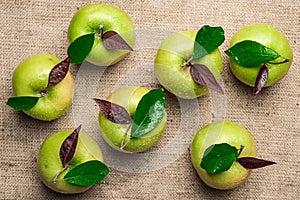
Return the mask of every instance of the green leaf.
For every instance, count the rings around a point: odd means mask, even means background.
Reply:
[[[225,40],[224,31],[222,27],[212,27],[208,25],[205,25],[198,31],[196,37],[194,45],[194,49],[192,55],[192,59],[197,59],[209,54],[221,45],[224,41]]]
[[[81,36],[72,42],[68,48],[68,50],[67,52],[69,57],[71,57],[71,59],[70,63],[75,64],[79,64],[83,62],[86,58],[90,52],[93,46],[95,37],[95,33],[90,33],[92,34],[89,34]]]
[[[230,57],[230,58],[240,65],[246,67],[255,67],[269,61],[271,61],[281,56],[275,51],[255,41],[248,40],[244,40],[244,41],[238,43],[233,46],[224,52]]]
[[[164,93],[162,88],[158,88],[152,90],[143,96],[138,105],[135,113],[133,119],[132,127],[131,132],[131,138],[138,138],[148,133],[152,130],[160,123],[164,116],[166,112],[165,109],[165,102]]]
[[[103,163],[97,160],[92,160],[81,164],[73,168],[64,176],[64,180],[69,183],[81,186],[89,186],[94,185],[99,183],[107,176],[109,172],[109,168]]]
[[[8,105],[18,111],[22,110],[26,110],[30,109],[35,106],[38,101],[40,97],[26,96],[19,96],[17,97],[12,97],[8,99],[7,104]]]
[[[209,173],[215,173],[227,171],[230,168],[234,161],[236,161],[238,156],[238,149],[226,143],[221,143],[223,144],[216,144],[212,145],[205,150],[203,158],[202,157],[201,167],[205,169]]]

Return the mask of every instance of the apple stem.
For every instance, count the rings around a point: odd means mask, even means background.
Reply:
[[[124,147],[128,144],[130,140],[129,141],[125,143],[126,138],[128,133],[131,126],[131,124],[129,124],[123,136],[122,141],[120,147],[120,148],[122,151]]]
[[[47,92],[43,90],[43,91],[40,92],[41,96],[41,97],[45,97],[47,94]]]
[[[56,183],[59,179],[58,178],[63,172],[71,167],[70,165],[66,165],[65,167],[64,165],[64,168],[58,172],[52,180],[53,183]]]
[[[278,62],[268,62],[266,63],[273,64],[282,64],[290,61],[290,59],[288,58],[282,58],[285,60]]]
[[[123,150],[126,145],[131,141],[129,139],[124,145],[119,148],[122,150]]]
[[[190,60],[185,60],[184,63],[183,63],[179,66],[184,67],[189,67],[191,65]]]
[[[102,38],[104,33],[104,25],[102,23],[99,27],[100,31],[99,34],[100,38]]]
[[[238,156],[239,157],[244,148],[244,145],[241,145],[241,148],[239,149]]]

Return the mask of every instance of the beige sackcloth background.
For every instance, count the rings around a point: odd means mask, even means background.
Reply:
[[[0,199],[298,199],[300,194],[300,70],[300,1],[290,0],[255,0],[247,1],[239,0],[235,1],[219,0],[212,1],[164,0],[105,0],[101,1],[91,0],[76,0],[72,1],[50,0],[0,0],[0,47],[1,77],[0,86],[1,90],[0,145]],[[43,140],[53,133],[63,129],[74,129],[77,124],[74,121],[74,108],[72,108],[61,118],[52,122],[44,122],[36,120],[16,111],[5,105],[8,97],[12,96],[11,76],[14,69],[21,61],[31,54],[42,53],[51,53],[61,59],[65,58],[68,45],[67,36],[67,30],[70,20],[77,9],[89,3],[104,3],[116,6],[126,11],[131,17],[136,29],[148,29],[152,31],[155,27],[161,30],[178,31],[190,29],[197,30],[203,25],[222,26],[225,31],[226,40],[220,48],[222,52],[224,67],[222,78],[226,96],[226,112],[224,118],[238,123],[248,129],[254,136],[256,143],[258,156],[262,158],[277,161],[276,165],[253,171],[249,179],[242,185],[235,189],[227,191],[219,191],[208,187],[199,179],[191,163],[188,148],[176,161],[165,167],[156,171],[141,173],[129,173],[112,169],[109,175],[104,182],[79,195],[63,195],[55,193],[44,186],[38,178],[36,168],[36,162],[38,150]],[[275,85],[262,91],[256,99],[251,96],[252,89],[242,84],[234,78],[229,69],[229,62],[223,51],[228,48],[231,36],[241,27],[256,22],[263,22],[271,24],[285,34],[289,41],[294,53],[294,61],[287,75]],[[103,98],[108,95],[116,82],[129,69],[148,63],[152,63],[157,49],[141,49],[132,52],[125,60],[107,70],[98,85],[97,96]],[[169,116],[165,138],[161,141],[160,145],[164,145],[173,135],[180,122],[180,110],[176,98],[167,93],[168,112]],[[197,129],[212,121],[212,95],[207,95],[197,99],[201,115],[199,122],[194,124]],[[131,71],[136,77],[153,76],[153,70],[143,71],[137,69]],[[80,67],[74,66],[72,72],[75,77]],[[153,35],[160,34],[153,31]]]

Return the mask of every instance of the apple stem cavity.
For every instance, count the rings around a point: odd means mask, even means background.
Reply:
[[[190,61],[192,60],[190,59],[188,60],[184,60],[184,63],[183,63],[179,66],[184,67],[190,67],[192,65]]]
[[[60,179],[58,177],[65,171],[70,168],[72,167],[69,165],[65,165],[54,177],[52,180],[53,183],[55,183]]]

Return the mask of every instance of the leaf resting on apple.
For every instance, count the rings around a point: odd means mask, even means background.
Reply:
[[[108,167],[104,164],[101,162],[97,160],[92,160],[83,163],[73,168],[64,176],[64,180],[69,183],[81,186],[89,186],[94,185],[99,183],[108,175],[109,171]]]
[[[224,52],[233,60],[233,61],[244,67],[251,68],[260,66],[260,69],[257,75],[253,90],[253,96],[257,96],[257,95],[267,83],[269,76],[269,72],[267,64],[281,64],[289,61],[290,59],[281,57],[279,53],[274,50],[263,45],[255,41],[249,40],[245,40],[236,44]],[[274,59],[282,58],[282,60],[277,62],[272,62]]]
[[[237,148],[226,143],[222,143],[220,144],[216,144],[212,145],[205,150],[200,166],[206,170],[210,174],[223,172],[228,170],[235,161],[239,162],[244,168],[250,169],[254,169],[264,167],[269,165],[276,164],[275,162],[271,161],[264,160],[252,157],[246,157],[238,158],[238,157],[243,149],[243,145],[239,151]]]
[[[241,157],[243,158],[238,158],[237,160],[244,168],[251,169],[255,169],[263,167],[270,165],[276,164],[275,162],[261,159],[250,157]]]
[[[231,167],[232,163],[236,160],[238,156],[238,152],[236,148],[226,143],[221,143],[223,144],[216,144],[209,147],[205,150],[203,158],[201,163],[201,167],[207,170],[208,173],[216,173],[226,171]]]
[[[182,67],[190,67],[190,73],[193,80],[198,84],[209,88],[221,94],[224,94],[222,88],[212,73],[207,66],[193,63],[194,60],[199,59],[209,54],[219,47],[225,40],[224,31],[222,27],[213,27],[205,25],[197,32],[194,44],[193,52],[191,58],[182,65]]]
[[[71,63],[74,64],[79,64],[83,62],[86,58],[90,52],[92,48],[94,43],[95,35],[94,33],[90,33],[92,34],[87,34],[80,37],[79,37],[70,44],[67,51],[68,56],[71,57]]]
[[[137,107],[136,112],[133,118],[133,122],[131,131],[131,135],[130,135],[132,139],[141,137],[149,132],[155,128],[160,122],[164,116],[166,111],[165,110],[165,100],[164,93],[162,88],[159,88],[152,90],[143,96],[139,103]]]
[[[132,120],[129,114],[125,108],[121,106],[111,102],[105,100],[94,98],[93,99],[107,118],[111,121],[118,124],[131,124],[132,122]]]
[[[39,99],[39,97],[29,96],[24,96],[20,97],[10,97],[7,102],[7,106],[8,105],[18,111],[25,110],[27,110],[35,106]]]
[[[50,72],[48,82],[47,88],[46,86],[45,91],[52,86],[56,85],[57,84],[63,80],[67,74],[69,70],[70,62],[71,58],[69,57],[67,57],[67,58],[55,66],[54,66]]]
[[[20,96],[10,97],[7,102],[7,106],[8,105],[18,111],[31,109],[35,106],[38,101],[38,99],[43,97],[47,94],[47,90],[51,87],[58,84],[59,83],[64,79],[67,74],[69,70],[70,62],[70,57],[67,57],[67,58],[59,63],[53,67],[49,74],[48,83],[46,87],[46,88],[41,91],[39,96]]]
[[[79,133],[81,129],[81,125],[73,131],[63,142],[60,149],[60,158],[64,167],[73,157],[75,153],[76,147],[77,146]]]
[[[130,45],[116,32],[111,30],[106,32],[102,35],[102,38],[104,47],[108,50],[126,50],[133,51],[132,47],[128,46]]]
[[[207,25],[204,25],[197,33],[194,45],[194,48],[192,56],[192,60],[201,58],[209,54],[221,45],[224,41],[225,40],[224,31],[222,27],[211,27]]]
[[[245,40],[243,41],[238,43],[234,45],[234,46],[224,52],[229,56],[229,57],[239,64],[245,67],[255,67],[263,63],[273,60],[281,56],[277,53],[277,52],[255,41]]]
[[[261,68],[256,78],[255,84],[253,90],[253,96],[256,96],[262,89],[264,87],[268,80],[269,75],[269,71],[267,65],[264,63]]]
[[[194,81],[200,85],[205,86],[216,91],[221,94],[224,94],[222,88],[217,81],[214,76],[206,66],[202,64],[191,64],[190,67],[190,73]]]
[[[105,164],[98,160],[91,160],[83,163],[76,166],[71,166],[70,162],[73,158],[75,154],[78,141],[78,138],[81,127],[81,125],[73,131],[63,142],[60,148],[60,158],[62,163],[64,167],[61,171],[59,171],[53,179],[53,183],[57,181],[60,174],[69,169],[69,170],[64,177],[64,180],[69,183],[81,186],[89,186],[94,185],[99,183],[107,176],[109,172],[109,168]]]
[[[132,120],[129,114],[125,108],[119,105],[103,100],[94,98],[94,100],[106,117],[106,118],[115,123],[124,124],[128,124],[128,128],[124,134],[123,140],[120,148],[122,149],[127,144],[123,143],[128,132],[131,127],[130,139],[136,139],[141,137],[145,135],[154,129],[161,121],[166,114],[165,105],[165,100],[164,93],[162,88],[158,88],[152,90],[145,94],[139,102],[135,114]]]

